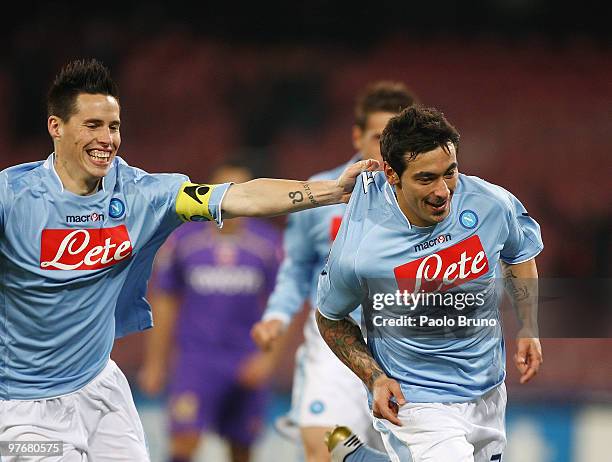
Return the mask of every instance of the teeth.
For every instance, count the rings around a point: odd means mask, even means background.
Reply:
[[[110,158],[110,153],[98,150],[93,150],[88,152],[89,155],[97,159],[106,160]]]

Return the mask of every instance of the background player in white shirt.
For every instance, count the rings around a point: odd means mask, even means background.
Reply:
[[[319,282],[317,321],[321,334],[331,349],[367,385],[376,427],[380,432],[392,461],[439,462],[485,462],[501,460],[505,444],[505,351],[498,308],[502,294],[497,282],[500,267],[521,321],[515,360],[523,384],[537,374],[542,358],[537,326],[537,273],[535,257],[543,248],[539,227],[516,197],[502,188],[476,177],[458,174],[457,153],[459,134],[438,110],[413,106],[390,120],[380,140],[385,172],[362,174]],[[353,436],[345,440],[332,433],[335,459],[349,462],[389,460],[361,446]],[[367,335],[367,346],[358,327],[346,316],[361,303]]]
[[[144,297],[154,255],[171,231],[185,221],[215,220],[220,226],[224,217],[273,215],[347,201],[360,169],[377,168],[377,161],[365,161],[349,167],[337,181],[299,181],[259,179],[236,185],[197,185],[181,174],[149,174],[128,164],[116,155],[121,144],[119,94],[107,68],[95,60],[80,60],[69,63],[57,76],[48,95],[48,129],[55,151],[44,161],[19,165],[0,172],[0,395],[0,441],[63,440],[63,455],[49,460],[148,460],[143,431],[124,375],[109,357],[115,337],[152,327],[150,308]]]

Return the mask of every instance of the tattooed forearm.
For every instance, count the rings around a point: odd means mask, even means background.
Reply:
[[[289,198],[292,199],[292,204],[295,204],[303,201],[303,196],[302,192],[298,191],[292,191],[294,192],[290,192],[288,195]]]
[[[356,374],[366,385],[371,390],[374,382],[380,376],[385,374],[373,357],[364,341],[359,327],[349,320],[334,321],[326,318],[317,311],[316,318],[319,330],[324,340],[332,350],[336,356]]]
[[[521,324],[521,328],[529,331],[534,337],[538,337],[538,324],[537,320],[538,310],[538,279],[537,268],[533,259],[526,262],[513,265],[502,263],[502,270],[506,289],[516,310],[518,318]]]
[[[308,182],[302,182],[303,187],[311,203],[316,206],[317,205],[319,205],[319,202],[315,199],[311,189]]]
[[[305,193],[311,203],[316,206],[321,205],[315,198],[310,186],[308,182],[301,182]],[[304,198],[304,194],[300,191],[293,191],[288,194],[288,197],[292,200],[292,204],[294,204],[302,202]]]
[[[508,291],[514,302],[520,302],[528,299],[530,296],[529,288],[525,282],[518,279],[518,277],[513,271],[510,267],[506,267],[504,271],[505,283],[506,288]]]

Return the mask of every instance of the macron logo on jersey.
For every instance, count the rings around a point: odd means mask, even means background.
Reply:
[[[91,221],[92,222],[103,221],[105,217],[104,218],[104,214],[93,212],[95,213],[83,215],[67,215],[65,220],[69,223],[82,223]]]
[[[450,241],[452,238],[450,234],[445,234],[439,236],[435,238],[421,243],[414,246],[414,250],[417,252],[436,246],[442,243]]]
[[[477,234],[454,245],[440,251],[402,265],[395,268],[394,272],[400,291],[406,291],[410,293],[427,292],[442,292],[461,285],[466,282],[477,278],[487,273],[489,269],[488,258]]]
[[[42,233],[41,242],[40,269],[55,270],[94,270],[111,266],[130,257],[132,250],[132,244],[127,229],[124,224],[113,228],[87,229],[45,229]]]

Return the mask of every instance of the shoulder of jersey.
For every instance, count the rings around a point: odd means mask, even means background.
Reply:
[[[125,160],[118,156],[115,159],[114,169],[115,167],[117,170],[117,176],[123,184],[123,185],[136,184],[140,187],[145,187],[149,186],[153,188],[161,182],[163,178],[167,178],[168,176],[177,175],[170,173],[160,173],[152,174],[140,168],[129,165]],[[187,176],[183,175],[186,182],[190,179]]]
[[[121,157],[117,156],[114,160],[114,164],[113,168],[117,168],[117,177],[121,179],[124,182],[137,182],[151,175],[147,172],[137,167],[131,166]]]
[[[494,184],[475,176],[461,174],[460,179],[462,188],[461,193],[465,198],[471,195],[477,196],[479,200],[492,202],[506,210],[511,204],[509,192],[502,187]]]
[[[40,183],[41,179],[37,169],[38,169],[44,165],[46,161],[36,161],[12,166],[0,172],[0,187],[11,189],[17,191],[27,188],[30,189]]]
[[[383,209],[384,207],[381,201],[385,201],[385,190],[387,183],[384,173],[380,171],[374,172],[363,172],[357,178],[355,186],[349,202],[349,208],[351,208],[353,216],[356,212],[358,215],[365,214],[369,214],[367,210]]]

